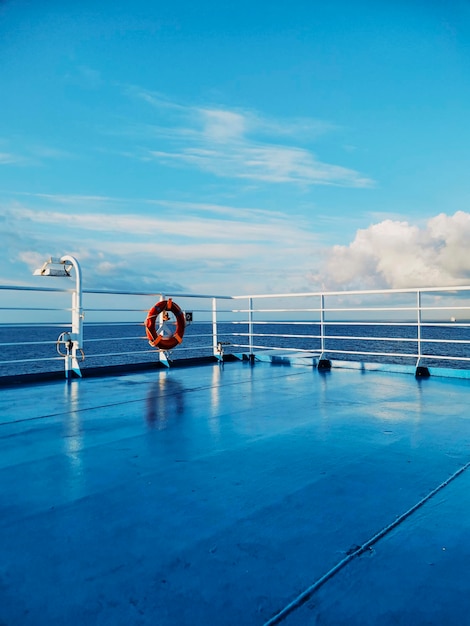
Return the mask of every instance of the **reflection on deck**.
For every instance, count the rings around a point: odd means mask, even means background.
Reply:
[[[0,455],[2,563],[0,573],[0,625],[87,624],[182,626],[198,624],[245,625],[283,623],[288,625],[467,624],[470,611],[468,564],[470,556],[470,418],[468,406],[469,380],[433,378],[423,380],[404,374],[354,370],[319,371],[311,368],[274,366],[267,363],[233,362],[104,378],[96,378],[4,388],[0,395]]]

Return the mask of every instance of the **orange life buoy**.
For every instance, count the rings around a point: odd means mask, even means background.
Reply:
[[[185,316],[181,308],[170,299],[159,302],[149,310],[145,323],[146,329],[146,334],[150,345],[159,349],[166,350],[170,350],[182,342],[185,329]],[[166,311],[172,312],[176,319],[176,325],[175,332],[166,338],[162,333],[160,329],[156,330],[156,321],[159,315]]]

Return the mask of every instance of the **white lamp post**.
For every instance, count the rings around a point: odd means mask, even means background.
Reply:
[[[72,296],[72,333],[61,333],[59,340],[64,343],[66,348],[65,363],[65,372],[66,378],[70,378],[72,371],[81,378],[81,373],[78,361],[78,352],[83,356],[82,343],[83,334],[82,330],[83,320],[82,300],[81,269],[77,260],[73,256],[65,255],[59,258],[51,258],[44,263],[42,267],[34,271],[34,275],[47,276],[64,276],[71,277],[71,270],[74,270],[76,282],[76,286]]]

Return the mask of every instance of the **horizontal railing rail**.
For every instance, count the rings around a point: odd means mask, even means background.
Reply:
[[[168,365],[177,360],[210,357],[222,360],[229,355],[239,358],[259,358],[282,353],[309,356],[316,364],[349,360],[413,364],[416,368],[439,367],[470,369],[470,286],[432,288],[320,292],[306,292],[294,294],[223,295],[180,293],[115,291],[80,289],[80,299],[73,287],[60,288],[0,285],[0,377],[64,369],[67,375],[87,368],[160,362]],[[159,350],[148,345],[144,322],[148,311],[158,300],[167,298],[177,301],[183,311],[192,313],[192,322],[187,325],[182,343],[172,351]],[[73,354],[70,348],[74,341],[76,349]]]

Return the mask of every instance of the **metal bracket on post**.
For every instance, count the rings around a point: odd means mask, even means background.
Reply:
[[[170,367],[170,363],[169,352],[159,348],[158,356],[160,364],[168,368]],[[164,311],[162,311],[158,316],[157,321],[158,327],[162,326],[164,319],[163,315]],[[159,294],[158,301],[160,302],[167,299],[165,294]]]
[[[164,350],[160,350],[159,353],[159,360],[161,364],[168,368],[170,368],[170,363],[169,352]]]

